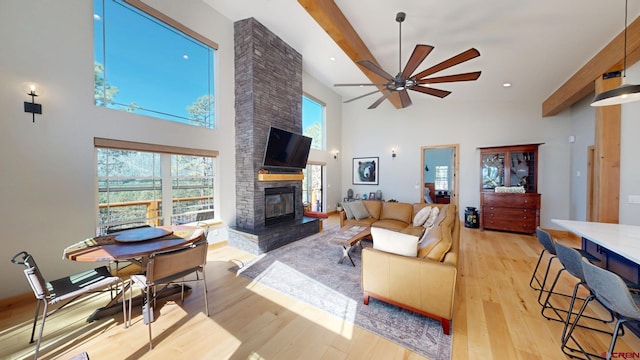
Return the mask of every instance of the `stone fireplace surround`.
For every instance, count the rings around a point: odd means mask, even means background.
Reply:
[[[271,126],[298,133],[302,133],[302,56],[256,20],[251,18],[234,22],[235,71],[236,151],[236,226],[229,227],[229,245],[245,250],[254,254],[261,254],[289,243],[319,232],[319,220],[303,217],[302,193],[302,181],[258,181],[258,174],[261,169],[270,125]],[[293,187],[295,201],[293,219],[265,226],[265,188]]]

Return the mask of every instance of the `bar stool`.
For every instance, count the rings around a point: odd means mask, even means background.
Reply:
[[[539,291],[538,302],[542,307],[541,313],[546,319],[557,321],[565,321],[562,317],[555,318],[547,316],[545,312],[549,305],[547,301],[542,302],[542,298],[543,294],[547,294],[547,298],[551,294],[571,298],[572,295],[552,291],[553,289],[547,290],[545,289],[550,270],[554,259],[558,259],[558,261],[562,267],[562,264],[557,257],[556,248],[556,243],[548,232],[537,226],[536,231],[537,238],[543,249],[540,254],[529,284],[532,289]],[[537,273],[543,258],[545,254],[549,254],[549,257],[543,279],[541,280],[537,277]],[[593,262],[598,262],[601,261],[584,250],[580,249],[574,249],[582,256]],[[560,268],[556,274],[556,278],[563,269],[564,268]]]
[[[586,282],[592,293],[583,304],[577,316],[568,331],[567,338],[572,336],[573,331],[582,317],[587,304],[594,299],[598,300],[603,306],[613,313],[617,321],[612,334],[612,339],[607,353],[605,359],[611,359],[616,342],[619,335],[624,335],[624,329],[621,325],[628,321],[636,322],[640,322],[640,295],[630,290],[624,280],[619,276],[609,271],[596,266],[583,259],[582,264],[584,274]],[[593,356],[587,353],[580,346],[580,349],[586,357]],[[599,359],[604,357],[597,356]]]
[[[569,356],[575,357],[574,352],[583,352],[583,350],[574,348],[567,345],[569,338],[566,334],[573,315],[578,315],[578,313],[573,311],[576,300],[587,301],[590,297],[582,298],[577,296],[580,286],[589,291],[590,296],[592,293],[586,282],[582,264],[583,256],[575,249],[558,242],[555,245],[557,256],[563,266],[556,276],[545,301],[543,309],[548,308],[553,309],[556,315],[562,318],[561,311],[564,315],[564,325],[562,335],[562,351]],[[557,308],[550,305],[551,294],[557,284],[560,276],[565,271],[579,280],[574,286],[573,292],[570,303],[567,310]],[[609,311],[610,316],[607,320],[582,314],[583,317],[598,321],[604,324],[612,323],[614,320],[614,315]],[[610,331],[579,324],[575,324],[579,327],[607,334],[612,335]],[[588,354],[592,356],[599,356],[595,354]],[[576,339],[572,338],[573,341],[577,343]]]

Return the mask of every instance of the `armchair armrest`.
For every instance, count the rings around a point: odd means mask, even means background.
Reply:
[[[340,228],[342,228],[346,219],[346,212],[343,210],[342,209],[339,213],[340,224]]]

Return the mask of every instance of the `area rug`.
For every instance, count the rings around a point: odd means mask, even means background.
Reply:
[[[434,320],[372,298],[367,306],[363,304],[361,285],[361,249],[357,246],[350,251],[355,267],[346,258],[341,265],[337,263],[342,258],[342,247],[328,243],[339,228],[336,227],[276,249],[260,256],[251,263],[229,269],[248,278],[259,282],[316,307],[398,344],[432,360],[445,360],[451,358],[452,336],[443,334],[440,323]],[[372,246],[370,241],[362,241],[363,247]]]

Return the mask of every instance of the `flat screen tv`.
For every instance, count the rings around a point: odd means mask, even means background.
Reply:
[[[263,167],[267,168],[296,169],[305,169],[311,145],[312,139],[309,137],[273,127],[270,127],[264,156]]]

